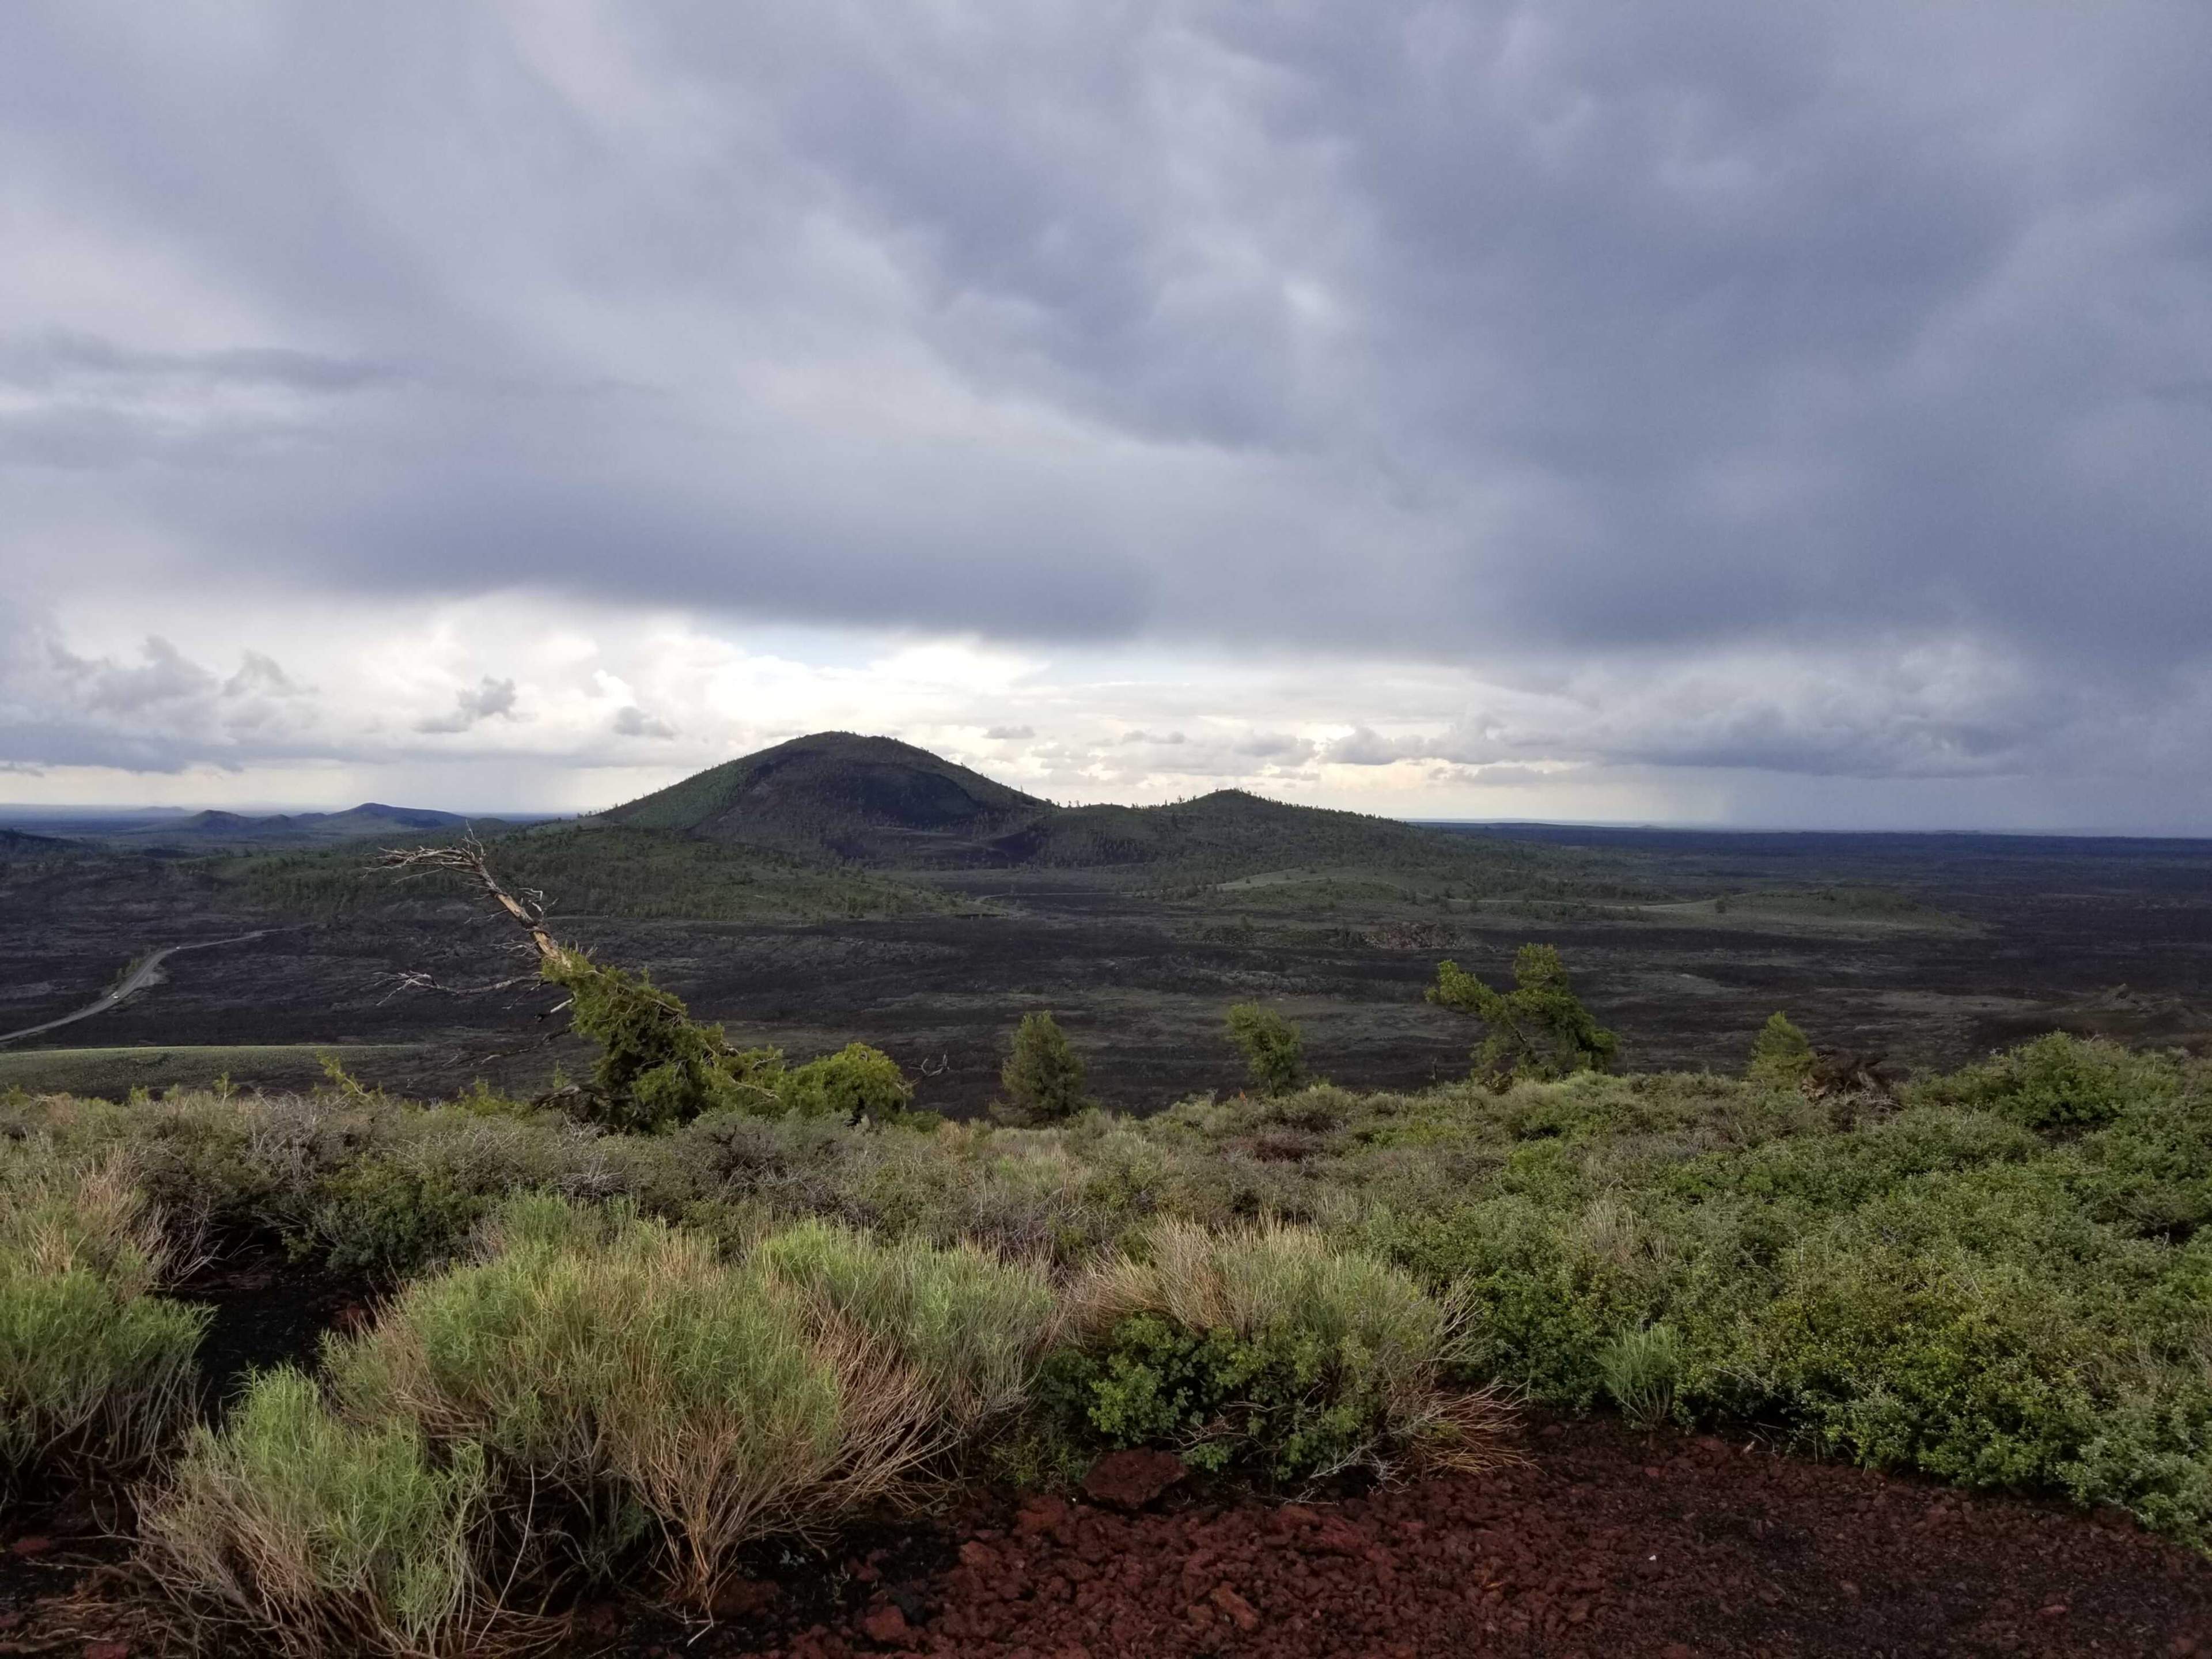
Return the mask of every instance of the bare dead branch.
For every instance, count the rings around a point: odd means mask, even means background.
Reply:
[[[404,877],[441,871],[461,874],[474,884],[526,934],[544,964],[564,968],[571,964],[573,954],[553,938],[544,925],[546,908],[544,894],[530,889],[513,893],[492,874],[482,842],[471,832],[458,844],[432,847],[382,849],[375,866],[392,871]]]
[[[465,985],[448,984],[423,971],[402,969],[383,977],[387,988],[378,1000],[379,1006],[401,994],[411,992],[427,992],[459,998],[482,996],[524,987],[536,987],[543,982],[537,973]]]

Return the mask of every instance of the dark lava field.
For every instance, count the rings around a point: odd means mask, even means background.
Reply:
[[[1449,869],[1304,871],[1187,881],[1112,867],[932,869],[900,878],[934,906],[868,915],[638,915],[577,908],[548,889],[557,926],[611,961],[646,969],[737,1036],[805,1055],[861,1039],[888,1049],[920,1082],[916,1104],[963,1115],[988,1104],[1006,1036],[1025,1010],[1051,1008],[1086,1056],[1093,1092],[1115,1109],[1146,1112],[1193,1091],[1235,1089],[1240,1074],[1220,1025],[1229,1003],[1268,1001],[1303,1024],[1315,1069],[1349,1086],[1412,1086],[1462,1071],[1474,1031],[1420,995],[1441,958],[1501,978],[1522,941],[1556,944],[1592,1009],[1620,1034],[1625,1068],[1737,1067],[1759,1023],[1783,1008],[1820,1043],[1886,1054],[1902,1066],[1946,1066],[2051,1027],[2195,1047],[2212,1037],[2212,842],[1982,836],[1734,834],[1518,827],[1434,836],[1540,852],[1553,893],[1486,895]],[[484,1079],[520,1091],[580,1060],[535,988],[469,999],[397,988],[403,969],[479,981],[513,971],[501,926],[461,901],[324,908],[272,902],[228,859],[105,848],[66,859],[18,855],[0,863],[0,1033],[38,1024],[94,1002],[148,951],[260,933],[164,962],[157,982],[93,1017],[0,1048],[0,1085],[106,1092],[187,1080],[293,1085],[319,1076],[317,1049],[337,1049],[364,1079],[428,1094]],[[356,869],[374,848],[316,854]]]

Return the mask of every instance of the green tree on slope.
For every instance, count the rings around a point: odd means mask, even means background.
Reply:
[[[1049,1012],[1036,1011],[1024,1015],[1014,1037],[1012,1052],[1001,1070],[1001,1087],[1013,1115],[1030,1121],[1054,1122],[1074,1115],[1089,1103],[1084,1094],[1085,1067]]]
[[[1600,1024],[1573,993],[1564,963],[1554,946],[1530,944],[1519,948],[1514,963],[1515,988],[1508,993],[1494,989],[1449,959],[1439,964],[1436,981],[1425,993],[1429,1002],[1470,1013],[1489,1028],[1483,1041],[1474,1052],[1474,1076],[1498,1089],[1520,1079],[1554,1080],[1580,1071],[1610,1072],[1617,1058],[1618,1038]]]
[[[1771,1015],[1754,1040],[1746,1073],[1747,1081],[1782,1089],[1794,1088],[1812,1073],[1815,1060],[1805,1033],[1779,1011]]]

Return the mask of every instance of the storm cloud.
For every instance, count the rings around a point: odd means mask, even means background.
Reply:
[[[1146,683],[1106,665],[1049,715],[979,686],[933,726],[1064,789],[1206,775],[1316,789],[1563,767],[1892,781],[2034,779],[2061,822],[2202,820],[2212,708],[2212,9],[2185,3],[1484,3],[1037,5],[137,7],[50,0],[0,19],[0,515],[12,590],[47,657],[0,668],[0,761],[51,762],[64,730],[141,761],[382,753],[371,691],[339,683],[272,621],[344,609],[402,617],[510,592],[570,607],[546,639],[613,614],[679,616],[708,635],[785,627],[1215,667]],[[588,741],[706,758],[812,715],[720,716],[706,692],[610,656],[572,694]],[[408,682],[410,738],[576,752],[559,717],[530,720],[497,638]],[[228,607],[239,636],[186,656],[161,620],[177,592]],[[321,690],[290,696],[254,660]]]

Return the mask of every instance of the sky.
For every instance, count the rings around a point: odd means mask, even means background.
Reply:
[[[805,4],[21,0],[0,9],[0,802],[592,810],[808,730],[889,732],[1058,800],[1168,800],[1220,787],[1409,817],[2212,834],[2212,8],[2197,0],[1686,0],[1504,3],[805,0]]]

